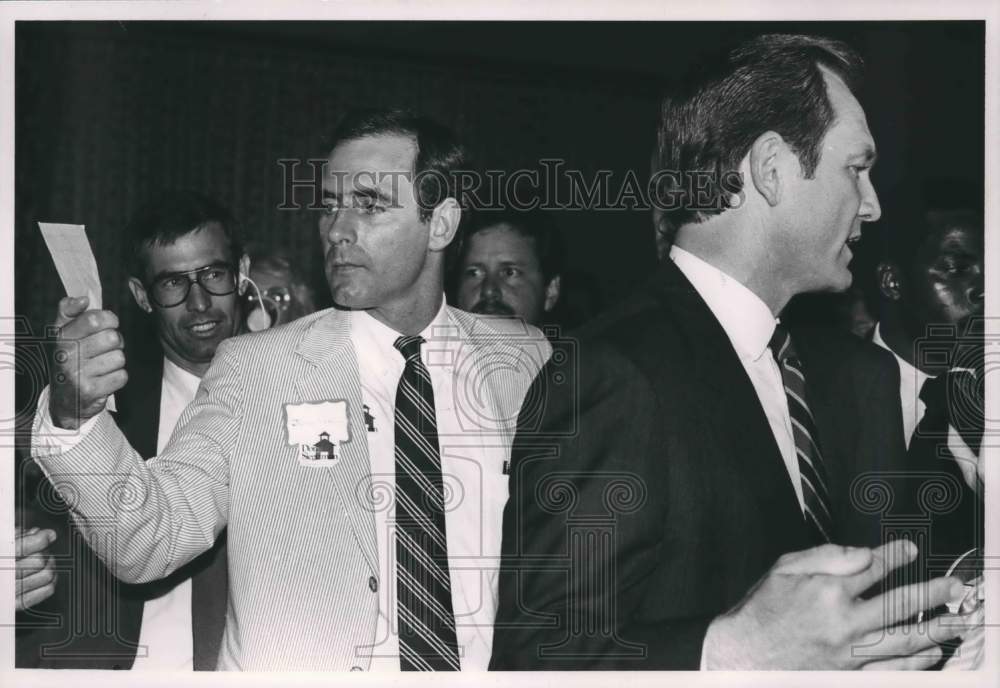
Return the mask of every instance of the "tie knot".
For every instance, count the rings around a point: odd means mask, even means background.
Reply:
[[[789,332],[778,322],[769,343],[769,347],[775,359],[779,362],[796,358],[796,355]]]
[[[419,361],[420,353],[420,347],[425,341],[422,336],[401,336],[395,340],[394,347],[400,351],[407,363],[415,361]]]

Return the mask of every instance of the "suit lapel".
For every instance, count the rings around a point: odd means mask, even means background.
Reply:
[[[302,403],[343,400],[347,402],[349,439],[340,445],[341,458],[335,467],[320,469],[330,481],[348,519],[361,552],[374,575],[378,572],[374,515],[370,510],[361,508],[363,490],[367,490],[371,480],[369,454],[362,409],[362,397],[357,360],[350,338],[350,312],[334,309],[327,315],[317,320],[302,339],[296,353],[307,363],[295,381],[296,403]]]
[[[788,519],[791,514],[801,518],[801,509],[782,457],[760,401],[743,365],[723,328],[696,290],[671,260],[665,260],[653,281],[653,292],[682,338],[682,345],[687,355],[674,365],[689,367],[692,387],[703,391],[692,396],[691,403],[700,407],[700,413],[719,442],[719,449],[729,455],[723,459],[729,462],[739,479],[754,487],[763,513],[789,526],[785,532],[795,539],[796,533]]]
[[[162,388],[163,358],[162,354],[148,360],[141,359],[129,367],[130,380],[127,386],[118,396],[119,412],[117,418],[120,428],[128,441],[145,460],[156,455],[160,415],[160,400]]]

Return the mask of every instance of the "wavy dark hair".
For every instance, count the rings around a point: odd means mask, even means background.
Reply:
[[[662,100],[658,133],[657,170],[680,173],[663,177],[656,190],[660,199],[673,199],[663,214],[671,233],[689,222],[699,222],[728,208],[727,198],[744,187],[738,172],[740,163],[758,136],[770,130],[780,134],[797,154],[807,179],[812,177],[820,158],[822,140],[835,119],[821,66],[839,76],[853,93],[857,93],[864,65],[859,55],[846,44],[828,38],[800,35],[769,34],[758,36],[705,63]],[[691,172],[709,173],[712,184],[693,193],[690,186]]]

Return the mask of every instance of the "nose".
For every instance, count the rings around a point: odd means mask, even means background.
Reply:
[[[211,305],[211,297],[198,282],[193,282],[190,286],[189,292],[185,302],[187,310],[193,312],[205,312]]]
[[[864,184],[862,202],[859,210],[859,214],[863,222],[875,222],[881,217],[881,208],[875,188],[869,176]]]
[[[351,219],[351,213],[347,212],[343,209],[339,209],[322,217],[320,221],[321,234],[327,243],[331,245],[348,243],[352,244],[356,241],[357,235],[354,223]]]
[[[487,272],[484,276],[480,286],[481,299],[494,299],[500,296],[501,292],[499,280],[495,274],[491,272]]]

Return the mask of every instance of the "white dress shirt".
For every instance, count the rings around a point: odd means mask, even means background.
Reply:
[[[432,323],[420,334],[427,342],[421,346],[421,358],[432,379],[446,502],[445,522],[452,597],[461,670],[487,670],[491,652],[493,627],[497,601],[497,585],[503,508],[508,496],[507,476],[503,472],[504,452],[478,434],[464,432],[455,404],[458,385],[475,385],[468,366],[456,365],[464,349],[443,303]],[[373,483],[393,495],[395,471],[394,408],[397,387],[406,362],[393,343],[401,335],[363,311],[354,311],[351,322],[351,337],[358,361],[363,403],[368,407],[374,429],[366,432]],[[371,670],[376,671],[399,671],[395,613],[396,577],[395,548],[390,539],[394,509],[394,499],[384,499],[374,513],[379,563],[379,611]]]
[[[919,397],[919,393],[925,381],[931,377],[895,353],[886,343],[880,334],[880,324],[876,324],[872,339],[873,343],[891,352],[897,361],[900,374],[900,397],[903,420],[904,439],[908,449],[916,428],[925,413],[926,405]],[[971,489],[978,491],[977,469],[978,457],[966,443],[956,429],[950,423],[948,427],[947,445],[962,473],[964,478]]]
[[[427,342],[420,352],[433,384],[443,477],[446,491],[446,536],[459,657],[462,670],[487,670],[491,653],[493,626],[496,611],[503,510],[508,497],[508,479],[503,466],[509,457],[510,445],[492,433],[474,432],[476,420],[456,406],[456,400],[482,393],[481,366],[468,364],[469,348],[449,319],[444,300],[432,323],[421,334]],[[406,362],[393,343],[401,335],[362,311],[351,312],[351,341],[357,356],[363,403],[368,406],[375,431],[366,431],[374,494],[380,497],[393,494],[395,473],[394,410],[396,390]],[[392,497],[375,501],[375,519],[378,554],[380,609],[372,655],[372,671],[399,671],[399,664],[394,605],[396,583],[394,547],[390,549],[389,532],[394,510]],[[48,387],[39,398],[37,419],[38,431],[34,434],[32,452],[35,457],[70,450],[96,426],[98,416],[89,419],[76,430],[57,429],[48,412]],[[471,402],[469,408],[478,409],[482,402]]]
[[[780,370],[769,347],[777,322],[769,307],[753,292],[735,279],[696,256],[675,245],[671,247],[669,256],[697,291],[721,325],[731,342],[755,390],[775,439],[800,505],[804,509],[801,481],[788,403]]]
[[[148,600],[144,604],[139,639],[139,649],[133,666],[134,670],[168,671],[173,670],[193,670],[192,582],[189,577],[161,596]],[[156,452],[160,453],[167,443],[182,412],[195,396],[201,379],[164,358],[160,405],[160,413]]]

